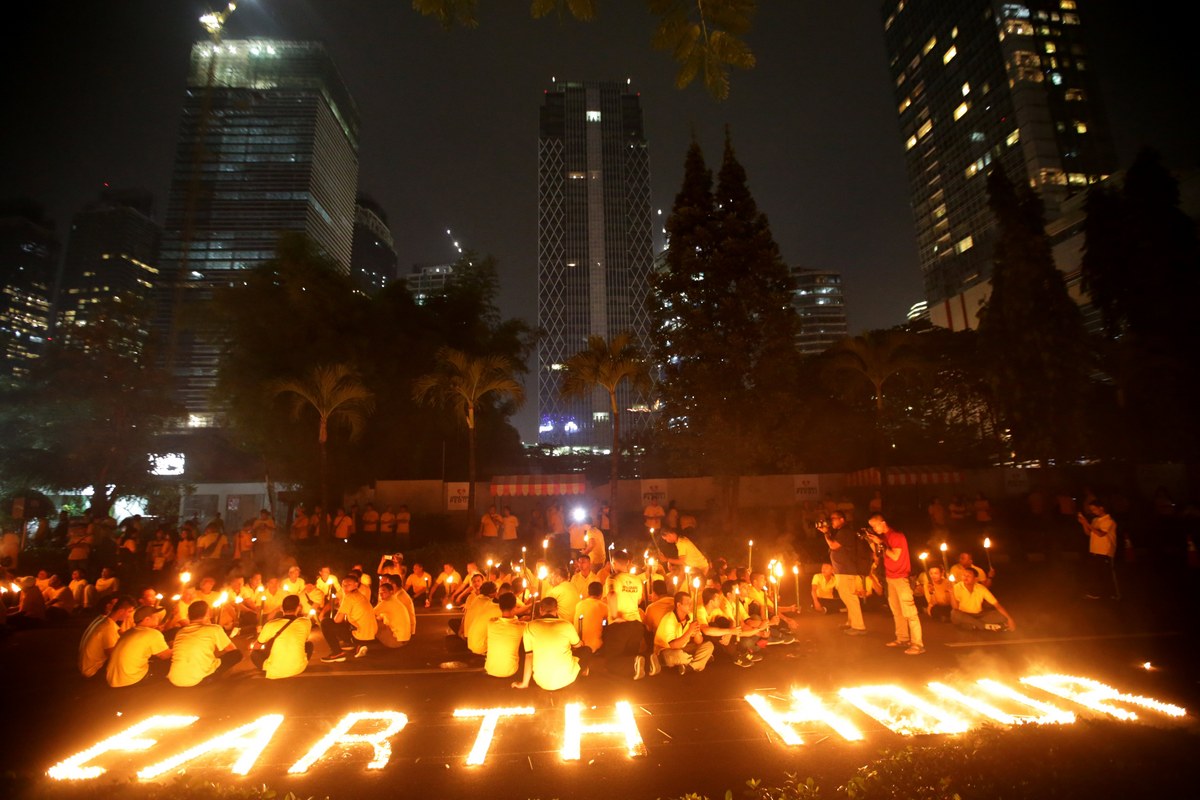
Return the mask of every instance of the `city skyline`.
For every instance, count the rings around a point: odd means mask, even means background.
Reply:
[[[785,261],[843,272],[852,332],[903,322],[906,309],[923,294],[879,5],[763,4],[748,40],[759,61],[754,70],[733,72],[731,98],[719,104],[696,85],[682,92],[672,87],[675,68],[668,56],[650,49],[650,17],[603,4],[596,24],[529,20],[525,9],[484,10],[480,29],[443,31],[402,3],[367,4],[351,13],[330,7],[260,0],[242,4],[227,26],[227,35],[323,39],[364,115],[359,188],[374,195],[389,215],[400,263],[442,263],[456,257],[444,232],[449,227],[464,246],[496,255],[501,266],[501,312],[533,321],[536,272],[536,91],[557,75],[626,80],[649,99],[645,133],[657,155],[650,185],[654,208],[668,209],[680,178],[683,153],[693,134],[713,157],[728,122],[758,203],[769,216]],[[60,233],[102,184],[149,187],[164,206],[190,47],[204,36],[198,24],[201,5],[143,2],[75,4],[54,0],[21,9],[6,28],[3,56],[11,74],[28,77],[5,88],[6,106],[21,109],[26,124],[5,127],[6,152],[22,154],[0,178],[0,197],[26,196],[44,204]],[[1180,97],[1193,95],[1198,78],[1185,64],[1181,29],[1127,25],[1131,3],[1081,4],[1122,168],[1142,144],[1158,146],[1173,167],[1195,163]],[[520,414],[527,430],[534,418],[528,406]]]

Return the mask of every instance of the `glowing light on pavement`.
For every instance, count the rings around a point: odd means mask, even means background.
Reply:
[[[235,775],[247,775],[285,718],[282,714],[265,715],[252,722],[206,741],[184,752],[138,771],[138,779],[149,780],[176,769],[186,763],[211,753],[236,749],[240,753],[231,770]]]
[[[800,723],[820,722],[831,728],[847,741],[860,741],[864,736],[850,720],[843,716],[833,713],[814,695],[807,689],[793,689],[791,705],[784,711],[779,711],[765,698],[759,695],[749,695],[744,698],[758,714],[787,745],[792,746],[803,744],[802,738],[793,726]]]
[[[982,679],[976,682],[991,694],[1011,700],[1040,712],[1043,716],[1029,719],[1036,723],[1072,724],[1077,720],[1074,713],[1043,702],[1030,697],[998,682],[988,679]]]
[[[1064,675],[1044,675],[1021,678],[1020,682],[1037,688],[1095,711],[1124,720],[1131,721],[1139,719],[1136,712],[1128,711],[1112,705],[1108,701],[1117,701],[1176,718],[1186,716],[1187,712],[1184,708],[1139,695],[1123,693],[1112,687],[1088,678]]]
[[[184,728],[197,721],[198,717],[192,716],[175,716],[163,715],[151,717],[55,765],[48,770],[47,775],[56,780],[78,780],[93,779],[105,773],[106,769],[96,766],[89,766],[88,762],[108,752],[139,752],[149,749],[157,743],[155,739],[144,738],[143,734],[153,730]]]
[[[373,758],[367,765],[367,769],[381,769],[386,766],[391,756],[391,745],[389,738],[402,731],[409,721],[405,714],[392,711],[380,712],[356,712],[345,715],[326,736],[314,745],[308,754],[287,770],[292,774],[306,773],[312,765],[334,747],[342,748],[359,745],[369,745],[373,751]],[[387,723],[383,729],[375,732],[363,734],[351,734],[350,731],[360,722],[369,720]]]
[[[485,762],[499,719],[503,717],[524,716],[534,715],[535,711],[532,707],[512,707],[508,708],[476,709],[456,709],[453,713],[454,718],[470,719],[483,718],[474,745],[465,762],[469,765],[481,765]]]
[[[607,722],[583,723],[582,718],[582,704],[576,703],[567,704],[564,708],[565,719],[561,757],[565,760],[580,760],[582,734],[624,735],[628,756],[633,757],[646,755],[646,750],[634,717],[631,705],[624,700],[615,704],[616,718]]]
[[[947,734],[964,732],[970,728],[966,721],[932,705],[898,686],[889,685],[842,688],[837,694],[894,732],[903,735],[938,733]],[[877,699],[886,702],[886,707],[875,704]]]

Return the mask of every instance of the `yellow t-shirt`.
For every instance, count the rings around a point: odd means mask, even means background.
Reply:
[[[965,584],[955,582],[953,592],[958,604],[958,610],[970,614],[978,614],[982,612],[982,604],[985,600],[992,605],[996,605],[996,599],[988,589],[981,584],[977,583],[972,591],[968,591]]]
[[[594,569],[598,569],[606,563],[607,557],[605,538],[601,530],[593,526],[589,528],[586,533],[587,539],[583,552],[589,556],[592,562]]]
[[[603,581],[594,570],[585,576],[581,573],[576,572],[571,578],[570,583],[575,587],[581,598],[586,598],[588,595],[587,589],[591,582],[600,582],[603,586]]]
[[[459,638],[466,640],[469,629],[475,618],[483,609],[485,605],[495,605],[492,599],[483,595],[473,595],[468,597],[463,608],[463,615],[459,629]]]
[[[579,627],[579,632],[582,642],[594,652],[600,650],[603,642],[604,623],[607,619],[607,604],[599,599],[587,597],[580,601],[576,608],[575,617]]]
[[[170,649],[160,631],[154,628],[137,626],[121,635],[108,662],[106,673],[106,678],[109,685],[116,688],[134,685],[144,679],[149,670],[149,659]]]
[[[274,640],[270,654],[264,663],[265,676],[269,679],[281,679],[295,676],[304,672],[307,666],[308,658],[305,646],[311,633],[311,622],[305,617],[299,617]],[[256,640],[260,643],[267,643],[288,624],[289,619],[283,618],[266,622]]]
[[[836,575],[830,575],[827,581],[823,574],[818,573],[813,576],[811,584],[815,589],[817,598],[830,600],[834,599],[836,584]]]
[[[563,581],[549,589],[546,596],[556,599],[558,603],[558,614],[559,618],[574,624],[576,608],[580,600],[580,594],[574,585],[568,581]]]
[[[671,642],[677,639],[685,633],[686,627],[678,618],[677,614],[673,612],[664,616],[656,629],[654,640],[655,653],[660,652],[665,649],[670,649]]]
[[[558,618],[532,620],[526,627],[523,637],[524,648],[533,657],[533,681],[540,687],[548,691],[555,691],[573,683],[580,670],[578,660],[570,649],[581,642],[574,625]]]
[[[375,606],[375,614],[381,624],[389,630],[396,641],[402,643],[410,640],[412,633],[412,624],[408,608],[394,595],[388,599],[380,602]]]
[[[961,583],[968,569],[957,563],[950,568],[950,573],[954,582]],[[981,584],[987,577],[985,571],[977,565],[970,566],[975,572]]]
[[[676,543],[678,557],[683,560],[685,566],[706,573],[709,568],[709,561],[689,538],[682,536],[678,536]]]
[[[673,612],[675,604],[673,597],[663,597],[655,601],[648,606],[645,611],[645,624],[648,630],[653,633],[657,632],[658,627],[665,615]]]
[[[397,600],[404,605],[409,614],[410,628],[410,636],[415,635],[416,627],[416,616],[415,607],[411,596],[406,592],[403,591],[393,592],[393,598]]]
[[[219,625],[204,623],[191,623],[178,631],[173,642],[171,665],[167,677],[172,684],[179,687],[188,687],[196,685],[216,671],[220,664],[216,654],[231,644],[230,639]]]
[[[357,592],[353,592],[342,597],[339,611],[353,628],[353,638],[359,641],[370,641],[375,639],[378,630],[378,626],[374,611],[367,599]]]
[[[486,657],[484,667],[486,674],[494,677],[507,678],[513,676],[520,668],[519,651],[527,624],[515,618],[499,618],[489,620],[485,628],[485,643]]]
[[[103,668],[108,658],[106,650],[115,647],[120,637],[119,626],[107,616],[102,615],[96,618],[86,630],[81,640],[79,651],[79,670],[84,677],[91,677]]]
[[[616,615],[610,613],[610,622],[623,621],[641,621],[639,603],[642,598],[643,589],[642,582],[635,576],[625,573],[619,573],[611,577],[606,588],[606,595],[614,594],[616,598]]]
[[[473,654],[482,655],[487,654],[488,638],[488,626],[492,620],[500,618],[501,612],[497,604],[488,600],[488,602],[479,604],[470,624],[466,637],[468,648]]]

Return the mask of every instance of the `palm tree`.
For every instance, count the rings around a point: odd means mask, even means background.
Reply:
[[[374,409],[374,395],[359,379],[355,370],[346,363],[315,367],[309,374],[302,378],[274,382],[270,388],[272,396],[290,395],[293,416],[298,418],[305,408],[312,408],[319,415],[318,438],[320,454],[320,479],[323,508],[329,509],[327,466],[327,440],[330,425],[343,425],[348,429],[350,440],[356,439],[362,432],[367,419]]]
[[[880,473],[881,488],[886,488],[885,463],[885,447],[881,426],[884,407],[884,385],[900,372],[922,368],[926,362],[918,350],[915,335],[905,330],[886,329],[869,331],[859,336],[843,339],[830,348],[830,371],[854,374],[862,377],[873,386],[875,406],[875,425],[877,445],[877,460]]]
[[[509,359],[499,355],[477,357],[449,347],[442,347],[437,351],[435,371],[417,378],[413,385],[414,401],[447,406],[453,410],[456,416],[465,421],[468,429],[469,457],[468,526],[475,521],[476,443],[476,409],[488,395],[508,396],[517,407],[524,402],[524,388],[514,377],[514,367]]]
[[[652,384],[645,358],[629,332],[621,332],[609,341],[598,335],[589,336],[586,348],[567,359],[564,365],[565,377],[561,391],[563,398],[584,398],[598,388],[608,392],[612,425],[611,475],[610,480],[610,521],[614,540],[617,534],[617,487],[619,476],[620,438],[620,419],[617,398],[618,387],[625,381],[636,391],[647,391]]]

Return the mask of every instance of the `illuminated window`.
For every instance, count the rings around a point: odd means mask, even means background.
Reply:
[[[934,219],[940,219],[945,216],[947,212],[946,205],[943,203],[936,207],[933,212]]]
[[[906,150],[909,150],[916,145],[917,141],[917,137],[914,135],[910,136],[906,143]]]
[[[1073,173],[1067,173],[1067,181],[1068,185],[1083,186],[1089,185],[1086,174]]]
[[[1061,10],[1076,10],[1077,6],[1074,0],[1061,0],[1060,5]]]
[[[943,56],[943,63],[948,64],[951,60],[955,58],[957,54],[956,46],[952,45],[945,53]]]
[[[1079,121],[1075,121],[1074,126],[1075,132],[1079,134],[1083,134],[1087,133],[1087,126],[1085,122]]]
[[[951,34],[952,39],[956,38],[958,34],[958,30],[957,26],[952,29]]]
[[[963,82],[961,89],[961,94],[966,97],[970,92],[970,86],[969,82]]]
[[[922,50],[922,55],[926,55],[936,46],[937,42],[936,36],[934,36],[925,44]]]
[[[1049,77],[1052,84],[1058,86],[1062,84],[1063,80],[1061,74],[1056,72],[1052,72]]]
[[[1048,54],[1053,54],[1057,52],[1056,45],[1052,42],[1044,42],[1044,51]]]
[[[906,79],[906,75],[903,73],[901,73],[896,80],[896,84],[897,88],[903,84]]]
[[[969,109],[969,103],[964,101],[955,109],[953,116],[956,121],[962,118],[966,114]]]
[[[601,112],[597,110],[587,110],[586,113],[586,120],[589,122],[600,122],[602,117]]]
[[[580,180],[586,178],[586,173],[582,171],[569,171],[567,178],[573,180]]]
[[[1006,138],[1006,145],[1010,147],[1015,145],[1019,141],[1020,133],[1019,129],[1014,129]]]
[[[957,243],[954,248],[956,253],[959,254],[963,253],[969,250],[973,247],[973,240],[971,236],[967,236]]]
[[[984,142],[986,137],[984,133],[980,131],[973,131],[970,135],[970,141],[974,143],[980,143]]]
[[[911,104],[911,98],[907,97],[899,105],[898,113],[903,113]]]
[[[1065,91],[1065,99],[1068,101],[1085,101],[1086,97],[1085,93],[1082,89],[1074,88],[1070,88]]]
[[[1080,24],[1078,15],[1071,13],[1066,13],[1062,15],[1062,20],[1063,24],[1072,25],[1076,25]]]
[[[928,120],[917,130],[917,138],[922,139],[930,133],[932,128],[932,120]]]

